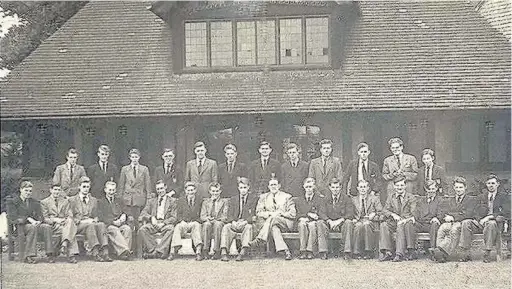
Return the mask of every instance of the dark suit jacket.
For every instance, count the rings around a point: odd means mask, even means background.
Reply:
[[[425,196],[418,197],[418,199],[415,218],[417,222],[422,223],[429,223],[432,218],[436,217],[442,222],[444,215],[443,197],[438,195],[429,203],[427,202],[428,198]]]
[[[263,193],[268,191],[268,183],[271,178],[272,174],[281,182],[281,164],[276,160],[272,158],[269,158],[267,165],[264,170],[263,168],[262,170],[261,157],[251,162],[249,169],[249,178],[252,184],[252,191],[259,194]]]
[[[335,220],[342,218],[349,219],[353,219],[355,216],[355,208],[352,201],[350,197],[343,193],[341,193],[338,202],[334,204],[332,194],[330,194],[325,198],[327,198],[326,203],[326,210],[328,219]]]
[[[217,203],[214,211],[213,202],[211,198],[204,198],[202,204],[200,216],[201,221],[206,221],[208,217],[212,217],[218,221],[226,222],[229,204],[229,199],[224,198],[220,198],[216,201]]]
[[[375,216],[373,220],[378,220],[378,219],[382,214],[383,207],[379,197],[374,195],[375,194],[369,194],[366,198],[365,203],[366,211],[366,215],[368,215],[375,212]],[[359,195],[352,197],[352,201],[354,206],[355,215],[355,219],[359,220],[364,217],[362,214],[363,212]]]
[[[314,158],[316,159],[311,160],[309,167],[308,176],[315,179],[317,188],[322,194],[327,195],[329,194],[328,187],[329,183],[333,178],[337,178],[338,180],[342,180],[343,174],[342,168],[342,164],[339,158],[332,156],[328,158],[325,172],[323,165],[322,157]]]
[[[300,160],[296,167],[292,167],[290,161],[287,161],[281,165],[281,174],[282,180],[281,182],[283,191],[288,193],[295,197],[299,197],[304,195],[303,183],[304,179],[308,177],[308,173],[309,165],[307,162]]]
[[[106,182],[111,180],[118,183],[119,177],[119,171],[118,166],[110,162],[107,162],[107,172],[105,173],[100,167],[99,163],[94,164],[88,167],[87,171],[87,175],[91,180],[91,185],[90,194],[99,200],[105,197],[104,187]]]
[[[449,186],[446,180],[446,173],[444,169],[444,168],[435,164],[434,165],[432,169],[432,180],[436,181],[440,190],[440,196],[447,195],[448,195],[449,191]],[[424,188],[425,182],[425,166],[423,166],[418,169],[418,194],[426,196],[426,192]]]
[[[118,187],[118,194],[123,197],[124,203],[127,206],[133,206],[142,207],[146,204],[146,200],[151,197],[153,191],[152,187],[149,173],[149,169],[145,166],[139,164],[137,170],[137,175],[134,179],[132,166],[130,165],[123,166],[121,170]]]
[[[106,197],[102,197],[104,198],[98,200],[99,212],[99,220],[103,222],[108,226],[112,224],[114,220],[118,219],[123,213],[123,201],[116,197],[115,196],[111,204]]]
[[[222,192],[222,197],[231,198],[229,197],[235,196],[239,194],[238,189],[238,177],[248,177],[247,166],[243,163],[242,163],[237,160],[234,165],[233,171],[229,174],[227,167],[227,163],[223,163],[219,165],[218,170],[219,183],[223,186]]]
[[[358,178],[359,158],[354,159],[356,160],[351,160],[348,165],[342,180],[343,192],[347,192],[348,188],[350,195],[354,196],[358,195],[357,188]],[[368,181],[370,186],[370,190],[379,191],[380,189],[379,185],[380,171],[378,165],[374,162],[368,159],[367,175],[363,178]],[[347,186],[350,180],[350,187]]]
[[[43,221],[43,219],[41,211],[40,202],[34,199],[30,198],[25,201],[26,202],[22,201],[19,195],[13,197],[12,201],[8,203],[8,210],[9,218],[16,224],[27,224],[27,218],[31,217],[32,218],[37,221]]]
[[[86,174],[84,167],[80,165],[76,164],[73,171],[73,176],[70,176],[70,169],[66,163],[56,167],[53,178],[53,183],[60,184],[62,189],[66,194],[68,196],[72,196],[77,194],[79,190],[80,182],[80,178],[87,175]]]
[[[176,163],[173,163],[170,172],[166,174],[165,173],[164,165],[159,166],[154,168],[153,175],[153,186],[158,180],[162,180],[167,186],[167,191],[174,190],[176,194],[172,197],[178,198],[182,191],[183,181],[183,173],[181,169],[176,166]]]
[[[402,202],[401,207],[398,206],[397,194],[394,192],[388,195],[386,203],[383,209],[383,213],[385,217],[391,217],[391,214],[394,213],[405,219],[416,216],[416,208],[417,206],[415,196],[405,191]]]
[[[87,204],[84,204],[81,198],[80,199],[80,194],[76,194],[78,195],[73,196],[68,199],[69,201],[71,211],[74,219],[77,224],[80,221],[89,218],[100,218],[98,201],[95,197],[89,196],[89,200]]]
[[[177,222],[183,221],[188,222],[196,221],[200,223],[201,223],[200,216],[201,209],[202,203],[202,198],[196,194],[193,208],[189,206],[187,201],[187,197],[185,196],[180,197],[177,201]]]
[[[246,220],[249,223],[253,223],[256,213],[256,206],[259,198],[253,193],[249,193],[246,198],[247,198],[245,206],[242,209],[242,214],[240,219]],[[230,197],[228,209],[227,218],[226,222],[228,223],[239,220],[240,210],[240,194]]]
[[[504,217],[506,220],[510,220],[511,216],[511,202],[510,195],[502,191],[498,191],[493,202],[493,214],[495,217],[500,216]],[[488,200],[488,193],[487,189],[483,190],[478,198],[478,202],[480,205],[480,214],[479,212],[480,217],[484,217],[488,215],[489,211]]]
[[[308,203],[304,195],[298,197],[295,201],[296,211],[296,215],[297,219],[302,218],[310,218],[306,215],[309,213],[316,213],[320,220],[326,220],[327,218],[326,199],[323,195],[322,197],[317,191],[313,196],[312,200]]]
[[[446,202],[446,214],[450,215],[454,217],[455,222],[459,222],[465,219],[475,219],[478,221],[480,218],[481,210],[480,201],[477,197],[466,194],[463,198],[461,203],[456,202],[456,197],[450,197]]]
[[[54,217],[61,218],[67,218],[72,216],[68,199],[64,198],[58,198],[58,204],[55,203],[55,198],[51,195],[40,202],[42,215],[45,223],[51,224],[54,223]]]
[[[162,221],[165,224],[177,224],[177,199],[172,197],[167,196],[165,205],[164,206],[164,213],[165,211],[164,217]],[[157,217],[158,201],[159,197],[154,197],[156,198],[149,199],[141,213],[138,221],[150,221],[150,217]]]

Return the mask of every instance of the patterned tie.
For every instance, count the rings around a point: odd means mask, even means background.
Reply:
[[[73,179],[74,173],[74,165],[70,165],[70,179]]]
[[[400,158],[399,156],[396,156],[396,160],[398,165],[398,168],[401,169],[401,165]]]

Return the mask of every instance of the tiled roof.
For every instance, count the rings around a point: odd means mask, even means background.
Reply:
[[[170,60],[170,30],[156,15],[146,10],[145,3],[125,2],[91,2],[79,12],[14,70],[6,82],[1,85],[1,119],[30,118],[49,118],[163,115],[261,113],[312,111],[406,110],[510,108],[511,82],[510,55],[511,51],[509,42],[486,22],[469,3],[452,1],[438,2],[361,1],[360,6],[362,15],[352,32],[352,37],[346,48],[346,58],[340,70],[286,71],[172,74]]]
[[[479,0],[476,6],[478,12],[488,20],[491,25],[506,36],[510,41],[512,37],[512,2],[509,0]]]

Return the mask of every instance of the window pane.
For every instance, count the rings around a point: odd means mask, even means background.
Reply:
[[[199,23],[185,23],[185,63],[186,67],[202,67],[207,66],[207,52],[206,29],[206,22],[201,22]]]
[[[301,64],[302,62],[302,19],[280,19],[280,48],[281,64]]]
[[[256,64],[255,43],[255,22],[237,22],[237,57],[238,65],[252,65]]]
[[[463,121],[461,125],[460,139],[461,147],[461,162],[467,162],[472,163],[480,161],[480,143],[479,128],[480,124],[479,120],[473,120],[469,119]]]
[[[229,21],[224,21],[220,22],[211,22],[211,66],[233,66],[232,55],[233,52],[232,47],[233,40],[232,39],[232,23]]]
[[[510,132],[508,131],[507,124],[505,121],[500,120],[495,122],[491,121],[486,122],[486,129],[488,133],[488,142],[489,162],[507,162],[507,152],[510,145]]]
[[[307,63],[328,63],[328,50],[329,52],[328,43],[328,20],[327,16],[322,18],[306,18],[306,59]]]
[[[257,21],[257,38],[258,64],[276,64],[276,60],[275,53],[276,50],[275,45],[275,21]]]

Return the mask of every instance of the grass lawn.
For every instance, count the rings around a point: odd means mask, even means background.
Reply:
[[[76,264],[67,264],[62,258],[55,264],[42,263],[31,265],[7,260],[7,255],[2,255],[2,288],[58,289],[87,288],[137,289],[166,288],[314,288],[322,289],[335,288],[478,288],[486,289],[511,288],[510,272],[511,268],[510,260],[485,264],[481,260],[465,263],[454,263],[435,264],[425,259],[402,263],[380,262],[376,260],[360,260],[346,261],[341,259],[317,260],[299,260],[285,261],[281,259],[257,259],[240,262],[231,261],[227,263],[209,260],[198,262],[188,257],[172,261],[152,260],[117,261],[110,263],[99,263],[83,260]]]

